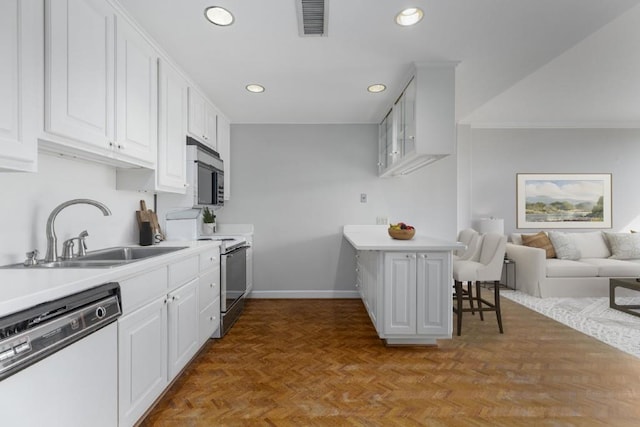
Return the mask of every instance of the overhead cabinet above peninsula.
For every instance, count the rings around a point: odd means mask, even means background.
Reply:
[[[455,62],[417,64],[409,82],[379,126],[379,153],[378,170],[381,177],[407,174],[433,162],[454,153],[455,147]]]

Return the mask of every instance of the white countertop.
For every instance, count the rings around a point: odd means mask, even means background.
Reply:
[[[25,309],[44,302],[53,300],[111,281],[118,281],[137,274],[200,252],[207,248],[212,248],[220,245],[220,241],[172,241],[160,243],[160,246],[186,246],[186,249],[141,260],[120,266],[108,268],[64,269],[52,268],[36,268],[0,269],[0,317]]]
[[[465,245],[459,242],[443,240],[425,236],[417,232],[413,239],[409,240],[400,240],[392,239],[387,233],[388,225],[344,225],[343,236],[348,240],[355,249],[360,250],[404,251],[451,251],[465,248]]]

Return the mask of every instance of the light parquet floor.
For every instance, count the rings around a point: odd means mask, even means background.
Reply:
[[[378,337],[360,300],[248,300],[242,317],[223,340],[211,340],[143,422],[142,426],[423,426],[640,426],[640,360],[503,298],[504,335],[499,334],[494,313],[487,313],[484,322],[465,312],[462,336],[440,342],[438,347],[387,347]]]

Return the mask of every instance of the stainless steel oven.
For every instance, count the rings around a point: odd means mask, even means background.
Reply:
[[[240,315],[244,306],[244,298],[247,284],[246,267],[246,256],[247,246],[245,241],[238,246],[225,248],[225,245],[221,246],[221,296],[220,300],[221,308],[221,334],[223,337],[233,325]]]

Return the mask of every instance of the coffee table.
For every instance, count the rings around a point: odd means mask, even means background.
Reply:
[[[640,317],[640,312],[635,310],[640,309],[640,305],[635,305],[631,304],[627,305],[623,304],[617,304],[615,300],[615,292],[616,288],[623,288],[632,290],[640,292],[640,279],[610,279],[609,294],[610,304],[610,308],[612,308],[629,314]]]

